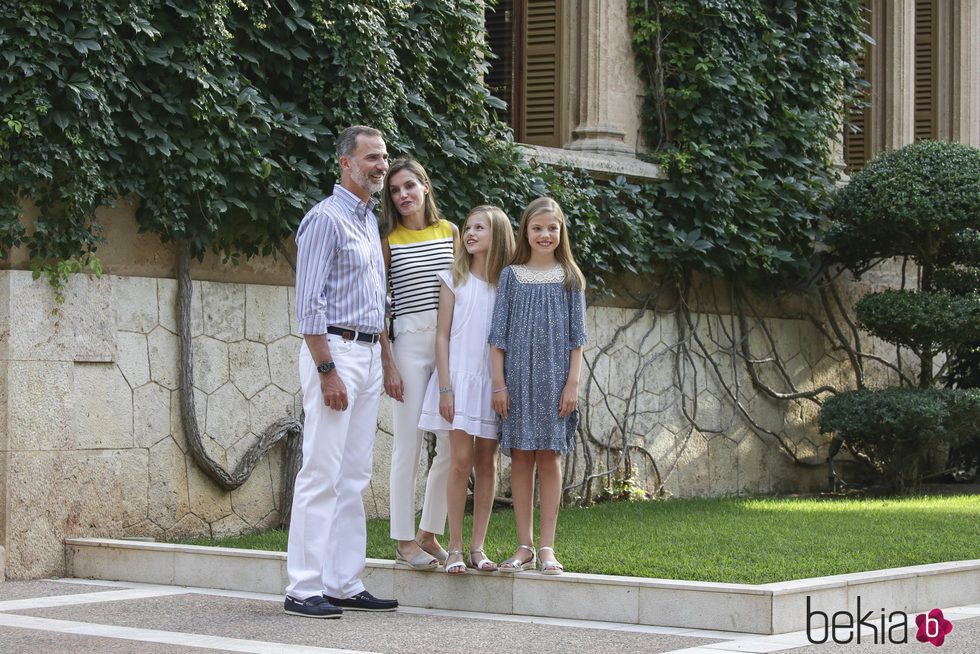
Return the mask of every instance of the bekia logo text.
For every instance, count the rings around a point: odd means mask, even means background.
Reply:
[[[908,615],[902,611],[893,611],[886,615],[884,607],[877,613],[873,610],[862,613],[862,599],[858,595],[855,614],[845,610],[837,611],[830,615],[823,611],[812,609],[810,596],[806,596],[806,611],[807,615],[806,632],[809,643],[821,644],[830,640],[839,644],[854,642],[858,644],[862,643],[862,638],[874,644],[903,644],[908,642]],[[941,610],[937,608],[914,617],[917,627],[916,640],[923,643],[928,642],[938,647],[942,645],[946,637],[952,630],[952,623],[944,617]]]

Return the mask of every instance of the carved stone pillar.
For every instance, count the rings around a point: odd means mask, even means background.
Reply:
[[[566,149],[609,154],[633,154],[635,149],[626,144],[626,128],[619,124],[612,110],[616,96],[613,87],[616,77],[614,67],[623,65],[617,49],[627,37],[628,27],[625,22],[625,0],[579,0],[573,4],[572,14],[578,19],[571,22],[577,33],[572,40],[578,48],[575,78],[570,86],[578,91],[577,116],[573,114],[572,140],[565,145]]]
[[[870,77],[873,110],[871,138],[871,153],[889,149],[897,149],[914,141],[914,0],[872,0],[872,35],[876,40]]]
[[[937,100],[938,138],[980,146],[980,3],[975,0],[943,0],[936,3],[938,31],[938,95]]]

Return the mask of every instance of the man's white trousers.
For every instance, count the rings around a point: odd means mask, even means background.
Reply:
[[[351,597],[365,589],[359,577],[365,566],[366,548],[366,524],[362,494],[370,482],[373,450],[382,384],[380,345],[344,340],[338,336],[328,335],[330,351],[337,370],[347,389],[349,405],[346,411],[335,411],[324,405],[316,366],[304,341],[299,356],[299,370],[305,414],[303,444],[303,463],[295,482],[287,552],[288,596],[301,600],[320,594],[343,598]]]

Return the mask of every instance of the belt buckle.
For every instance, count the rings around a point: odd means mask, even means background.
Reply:
[[[351,341],[356,340],[357,335],[357,331],[346,330],[342,330],[341,336],[344,340]]]

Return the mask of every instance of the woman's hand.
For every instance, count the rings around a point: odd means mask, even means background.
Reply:
[[[452,391],[440,394],[439,407],[439,413],[446,422],[452,424],[454,419],[454,395]]]
[[[386,394],[393,399],[400,402],[404,401],[403,397],[404,389],[403,381],[397,368],[393,363],[383,366],[383,383]]]
[[[568,417],[577,407],[578,384],[568,380],[565,385],[560,396],[559,413],[559,417]]]
[[[510,399],[508,390],[504,388],[493,393],[492,398],[492,406],[495,412],[499,414],[501,418],[506,419],[508,415],[510,404]]]

